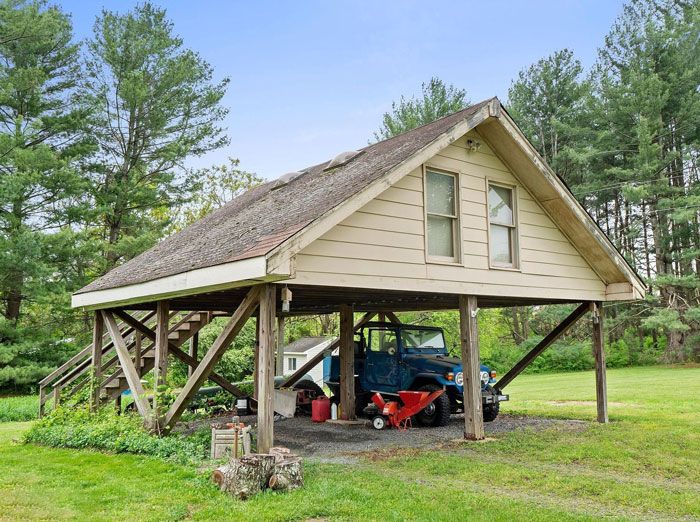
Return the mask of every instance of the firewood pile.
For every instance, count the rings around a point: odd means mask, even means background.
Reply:
[[[291,453],[289,449],[282,447],[273,447],[268,454],[251,454],[236,458],[231,458],[229,463],[218,468],[213,473],[212,478],[222,491],[226,491],[235,498],[246,499],[266,489],[270,489],[278,491],[290,491],[303,486],[303,476],[302,459],[296,455]]]

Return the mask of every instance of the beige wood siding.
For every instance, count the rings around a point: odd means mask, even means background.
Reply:
[[[470,293],[486,295],[572,299],[605,299],[606,286],[530,194],[476,133],[472,132],[441,151],[429,161],[426,165],[460,174],[462,265],[426,263],[425,248],[422,168],[415,170],[297,254],[295,282],[299,283],[457,293]],[[488,252],[486,179],[503,182],[517,186],[517,198],[520,271],[489,268]],[[469,152],[466,147],[467,136],[483,142],[478,152]]]

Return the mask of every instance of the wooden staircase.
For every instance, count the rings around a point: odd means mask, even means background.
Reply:
[[[58,406],[61,402],[75,397],[80,391],[89,389],[92,377],[92,343],[45,378],[40,382],[39,393],[40,400],[39,417],[43,416],[47,402],[52,398],[54,407]],[[129,387],[127,380],[119,364],[112,340],[106,333],[102,340],[103,345],[101,373],[102,377],[99,384],[99,395],[101,402],[105,402],[118,399]],[[190,339],[217,316],[222,314],[214,312],[172,312],[169,318],[168,340],[170,345],[178,348]],[[155,360],[154,342],[125,322],[121,321],[117,324],[141,378],[154,368]],[[155,328],[156,316],[154,311],[135,313],[132,317],[151,329]]]

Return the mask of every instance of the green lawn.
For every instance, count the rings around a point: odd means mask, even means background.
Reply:
[[[0,422],[23,421],[36,419],[38,413],[38,405],[39,401],[38,396],[32,395],[24,396],[0,396]]]
[[[608,371],[611,424],[603,427],[590,422],[579,429],[566,428],[504,434],[481,443],[457,443],[441,450],[418,452],[395,451],[387,460],[364,461],[358,465],[310,464],[306,466],[307,486],[302,490],[287,495],[267,493],[245,503],[228,499],[207,482],[207,477],[191,469],[149,458],[18,445],[10,442],[24,431],[28,423],[0,423],[0,520],[305,520],[313,518],[340,520],[596,520],[602,517],[633,520],[700,519],[700,368],[654,368],[619,369]],[[506,411],[592,421],[595,415],[593,373],[551,375],[527,375],[516,380],[508,389],[513,401],[505,407]]]

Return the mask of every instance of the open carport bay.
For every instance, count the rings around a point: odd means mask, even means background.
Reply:
[[[365,423],[348,425],[331,422],[313,423],[309,417],[277,418],[274,424],[276,445],[287,447],[296,453],[306,457],[325,462],[350,462],[360,454],[396,448],[412,448],[427,449],[457,441],[463,441],[464,420],[462,414],[452,415],[448,426],[431,428],[421,427],[410,428],[404,431],[395,429],[375,430],[369,424],[369,420]],[[533,416],[502,414],[495,421],[485,424],[487,438],[492,435],[520,430],[541,430],[551,428],[574,430],[583,430],[589,423],[578,420],[564,420]],[[214,419],[201,420],[184,423],[177,429],[191,431],[209,423],[221,423],[230,422],[230,417],[218,417]],[[243,416],[240,420],[247,424],[255,424],[256,416]]]

